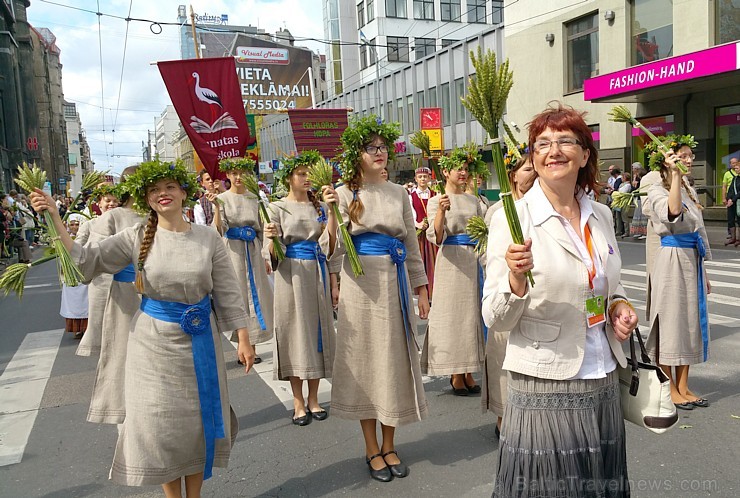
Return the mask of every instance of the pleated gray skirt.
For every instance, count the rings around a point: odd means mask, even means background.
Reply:
[[[500,442],[498,469],[492,497],[558,498],[585,497],[626,497],[630,495],[626,461],[625,433],[617,371],[612,371],[604,379],[570,380],[563,381],[540,379],[509,371],[508,400],[504,412]]]

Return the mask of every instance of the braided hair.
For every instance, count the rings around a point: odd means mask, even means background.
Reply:
[[[324,211],[320,203],[318,198],[312,190],[308,190],[307,193],[309,201],[312,203],[318,215],[318,219],[321,220],[325,215]],[[321,231],[322,233],[326,226],[326,224],[324,221],[320,221],[321,227]]]
[[[148,217],[144,232],[143,238],[140,247],[136,269],[136,274],[135,285],[136,289],[140,294],[144,294],[144,284],[143,279],[144,265],[156,232],[158,224],[158,214],[153,210],[151,210]]]
[[[357,168],[354,173],[354,174],[347,183],[348,188],[352,191],[353,197],[348,209],[350,221],[360,226],[360,219],[364,212],[364,206],[359,196],[359,190],[362,186],[362,177],[361,168]]]

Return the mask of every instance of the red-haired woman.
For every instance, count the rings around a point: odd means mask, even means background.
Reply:
[[[538,180],[516,205],[525,238],[524,245],[513,244],[503,209],[493,214],[489,236],[487,272],[482,313],[491,331],[510,331],[503,368],[509,372],[509,392],[503,420],[494,496],[580,496],[596,485],[610,496],[628,496],[625,436],[616,364],[627,364],[620,343],[628,338],[637,324],[637,317],[620,284],[621,261],[613,229],[610,209],[587,198],[585,187],[597,190],[598,158],[590,131],[580,112],[559,105],[539,113],[529,125],[529,143]],[[529,287],[526,272],[532,272],[536,286]]]

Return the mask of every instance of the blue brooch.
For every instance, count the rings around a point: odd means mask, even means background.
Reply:
[[[325,210],[322,205],[319,209],[320,209],[320,213],[317,219],[318,222],[322,224],[326,224],[328,220]]]
[[[182,315],[180,321],[180,325],[183,331],[191,335],[199,335],[204,333],[210,328],[210,312],[202,307],[194,306],[190,306]]]

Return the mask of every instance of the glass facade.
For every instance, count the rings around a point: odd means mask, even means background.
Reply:
[[[740,104],[728,106],[715,109],[716,165],[716,170],[715,185],[720,185],[724,174],[729,169],[730,159],[734,157],[740,159]]]
[[[670,115],[644,118],[640,117],[639,121],[651,131],[655,136],[662,136],[675,132],[674,117],[671,113]],[[632,162],[640,162],[644,166],[648,164],[648,159],[645,155],[644,151],[644,147],[650,140],[639,128],[632,128]]]
[[[631,0],[631,42],[632,64],[635,65],[653,61],[673,56],[673,0]]]

